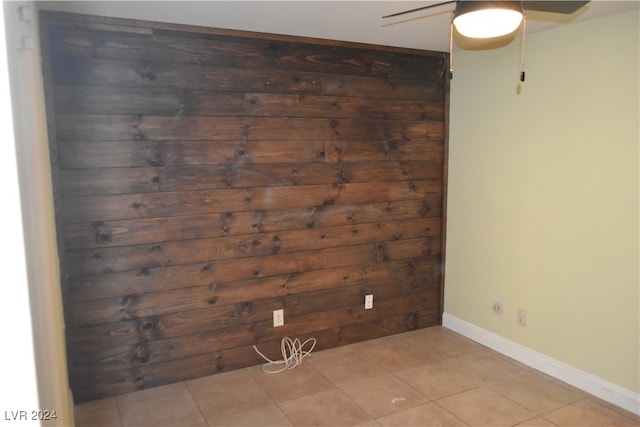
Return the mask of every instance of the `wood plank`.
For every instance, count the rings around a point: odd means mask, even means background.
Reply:
[[[93,168],[198,165],[295,164],[306,163],[347,161],[360,162],[393,160],[402,161],[437,161],[441,163],[444,157],[442,138],[432,135],[425,140],[361,140],[319,141],[315,140],[279,141],[108,141],[59,141],[58,148],[59,163],[62,168]]]
[[[276,164],[203,166],[189,166],[146,168],[103,168],[81,169],[61,169],[59,174],[63,195],[68,196],[82,195],[125,194],[164,191],[182,191],[211,189],[298,185],[337,184],[352,182],[375,182],[413,180],[442,179],[442,162],[432,161],[420,161],[394,162],[347,163]]]
[[[249,140],[278,140],[282,141],[307,139],[325,141],[361,138],[367,140],[422,140],[432,138],[442,138],[444,134],[443,122],[405,121],[383,121],[371,119],[337,119],[272,117],[196,116],[112,115],[78,114],[66,114],[60,113],[55,116],[58,123],[57,138],[64,141],[99,141],[194,140],[198,141]]]
[[[408,261],[390,261],[386,265],[376,264],[349,266],[239,281],[218,283],[211,285],[148,293],[129,297],[118,297],[69,303],[69,316],[65,319],[68,326],[73,328],[125,320],[131,320],[177,312],[187,312],[217,306],[245,302],[248,294],[255,300],[301,294],[348,286],[359,286],[393,280],[401,280],[421,276],[433,287],[439,279],[439,262],[436,255]]]
[[[272,311],[284,307],[286,319],[284,332],[303,334],[306,322],[310,331],[323,329],[309,325],[320,322],[329,329],[334,321],[343,324],[362,321],[364,316],[387,317],[400,311],[399,306],[409,304],[413,306],[431,306],[434,298],[439,298],[439,286],[433,276],[419,276],[388,282],[368,283],[361,285],[326,289],[301,295],[291,295],[275,298],[247,301],[226,305],[211,305],[204,309],[164,314],[145,318],[92,325],[76,328],[68,336],[69,343],[78,354],[127,345],[136,345],[142,342],[151,350],[162,348],[175,348],[177,342],[187,343],[191,341],[200,348],[204,338],[217,339],[204,347],[210,351],[233,347],[239,339],[248,344],[255,340],[253,329],[241,326],[264,323],[268,326],[261,336],[272,334]],[[365,311],[362,303],[365,295],[369,293],[376,294],[376,312]],[[323,316],[331,317],[332,313],[352,320],[343,319],[321,320]],[[170,338],[180,338],[176,340],[164,341]],[[162,360],[149,360],[154,363]],[[192,337],[193,333],[200,337]],[[294,328],[295,332],[287,329]],[[280,329],[276,333],[284,331]]]
[[[56,55],[152,61],[182,64],[209,65],[223,65],[231,67],[258,68],[270,68],[313,71],[331,74],[346,74],[387,77],[392,76],[399,78],[416,80],[428,78],[438,78],[444,65],[444,57],[411,55],[358,48],[322,45],[290,41],[265,40],[261,43],[242,37],[203,35],[174,31],[155,30],[152,38],[148,33],[138,34],[115,34],[111,31],[89,31],[84,29],[54,28],[50,31],[52,50]]]
[[[269,57],[277,59],[277,67],[281,68],[312,71],[316,70],[325,74],[340,75],[350,75],[386,78],[392,77],[403,80],[427,80],[436,79],[444,65],[443,58],[428,56],[406,55],[399,52],[389,53],[358,48],[330,47],[322,45],[303,43],[285,43],[274,41],[268,41]]]
[[[318,228],[317,227],[268,233],[234,236],[228,236],[206,239],[195,239],[131,246],[104,248],[67,252],[66,272],[70,276],[88,275],[185,264],[191,264],[217,260],[226,260],[250,257],[292,253],[301,251],[341,247],[397,240],[437,236],[441,235],[441,219],[436,217],[395,222],[388,222]]]
[[[422,200],[441,191],[441,180],[417,180],[410,182],[394,182],[380,183],[373,187],[366,183],[351,183],[339,185],[305,185],[286,187],[268,187],[233,189],[205,190],[182,192],[146,193],[120,195],[88,196],[69,196],[62,199],[62,221],[67,222],[93,222],[126,219],[159,217],[254,210],[265,210],[275,206],[280,209],[291,208],[317,207],[331,205],[344,205],[387,202],[401,200]]]
[[[294,335],[306,336],[316,331],[367,322],[373,322],[377,319],[382,319],[396,315],[414,312],[433,305],[434,299],[438,297],[438,292],[417,292],[410,296],[402,296],[380,301],[376,300],[376,310],[364,310],[362,302],[364,295],[360,301],[352,306],[339,308],[289,317],[285,325],[276,330],[272,325],[272,321],[258,322],[258,328],[265,328],[259,335],[265,339],[279,338]]]
[[[363,97],[359,94],[350,97],[338,96],[288,95],[264,93],[247,93],[246,98],[246,111],[248,115],[269,116],[303,117],[358,118],[367,118],[385,120],[407,120],[411,121],[422,120],[443,121],[443,110],[440,102],[426,102],[422,100],[388,99],[377,99],[369,97]]]
[[[247,117],[221,116],[216,117],[204,116],[101,115],[79,114],[57,114],[56,120],[59,124],[57,131],[57,139],[68,141],[84,141],[99,140],[103,141],[190,140],[220,141],[225,140],[300,140],[306,137],[316,140],[332,140],[334,136],[330,120],[322,119],[253,118]]]
[[[73,277],[68,280],[68,299],[75,301],[98,299],[197,286],[212,285],[217,283],[243,280],[331,268],[336,268],[361,264],[382,263],[398,260],[407,260],[425,256],[439,254],[441,240],[438,236],[389,242],[297,252],[275,256],[249,257],[229,260],[211,261],[202,263],[143,269],[139,270]]]
[[[160,191],[160,178],[157,168],[145,167],[139,168],[108,168],[102,169],[98,168],[88,169],[62,169],[58,170],[58,178],[61,188],[61,194],[73,196],[78,195],[123,194],[154,192]]]
[[[442,162],[444,158],[443,143],[443,139],[440,133],[436,132],[435,134],[426,134],[426,141],[416,141],[401,139],[390,139],[377,142],[368,140],[348,140],[334,141],[327,144],[325,153],[328,161],[339,162],[358,162],[368,158],[371,161],[396,160],[433,160]]]
[[[245,92],[243,91],[300,94],[322,94],[321,84],[322,74],[315,72],[294,71],[259,68],[254,69],[239,67],[176,64],[139,60],[132,61],[122,60],[108,60],[70,56],[56,56],[52,64],[52,77],[54,85],[76,85],[157,88],[177,88],[197,90],[210,90],[236,92]]]
[[[125,370],[116,372],[101,376],[84,377],[70,376],[70,386],[72,390],[74,403],[81,403],[135,391],[140,390],[145,388],[143,377],[139,369],[135,368]],[[200,356],[197,360],[202,359]]]
[[[366,118],[382,120],[404,120],[415,121],[424,120],[443,121],[443,112],[441,102],[426,102],[422,100],[387,99],[382,100],[365,97],[294,95],[267,93],[222,92],[209,90],[191,90],[179,88],[150,88],[128,87],[65,85],[56,85],[54,89],[54,99],[57,113],[114,114],[139,114],[164,115],[237,116],[298,117],[353,118]]]
[[[288,186],[298,185],[339,184],[354,182],[377,182],[411,180],[442,179],[442,162],[434,161],[426,161],[390,162],[354,163],[329,163],[285,164],[227,165],[214,168],[210,166],[195,166],[168,168],[159,168],[158,173],[161,191],[178,191],[190,189],[205,189]]]
[[[62,168],[92,168],[189,165],[205,165],[283,163],[303,163],[324,161],[325,141],[242,141],[59,141],[59,160]]]
[[[197,334],[202,338],[206,335],[216,334],[220,342],[232,343],[240,338],[228,329],[240,325],[248,325],[247,316],[251,307],[251,303],[240,303],[231,305],[210,307],[207,309],[190,312],[172,313],[166,315],[134,320],[129,320],[77,328],[68,336],[69,345],[74,349],[74,353],[79,355],[86,352],[94,353],[106,349],[127,345],[137,345],[142,342],[148,345],[161,345],[159,342],[168,338],[186,336]],[[244,331],[245,340],[253,340],[253,333],[247,332],[247,328],[238,328]]]
[[[421,199],[365,204],[352,204],[348,206],[331,205],[307,208],[276,209],[235,212],[230,211],[217,214],[190,215],[175,217],[105,221],[90,223],[67,223],[63,231],[65,247],[71,250],[102,247],[134,245],[170,241],[249,234],[259,232],[274,232],[314,227],[318,228],[354,224],[364,224],[374,222],[401,221],[429,217],[440,217],[442,210],[442,200],[438,195]]]
[[[400,80],[393,78],[374,78],[357,76],[335,75],[324,76],[322,83],[322,94],[333,96],[362,96],[362,94],[368,94],[368,96],[378,98],[401,99],[420,99],[443,100],[445,88],[440,82],[432,80]]]
[[[78,353],[77,362],[73,365],[77,367],[76,373],[81,371],[83,375],[113,372],[133,366],[139,367],[149,364],[152,349],[150,345],[160,349],[164,345],[174,343],[179,346],[186,342],[184,338],[177,337],[164,340],[149,342],[143,342],[129,346],[111,347],[107,349],[84,353]],[[252,342],[255,338],[254,326],[249,325],[241,325],[214,332],[202,332],[191,336],[192,339],[205,340],[213,345],[208,351],[215,351],[221,347],[226,348],[233,348],[235,342]],[[209,337],[217,336],[218,340],[213,343]],[[192,351],[195,354],[208,352]],[[98,367],[96,363],[103,365]]]
[[[220,92],[208,90],[201,90],[197,91],[178,88],[155,88],[99,86],[65,85],[55,85],[54,90],[54,100],[57,113],[122,114],[136,115],[140,114],[165,115],[181,114],[186,115],[207,115],[240,116],[246,114],[245,102],[245,94],[241,92]]]

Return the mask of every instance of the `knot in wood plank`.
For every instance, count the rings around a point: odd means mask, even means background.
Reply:
[[[254,314],[254,304],[249,301],[245,301],[247,302],[243,302],[236,304],[236,313],[241,317],[245,318],[250,316]]]
[[[143,343],[136,346],[135,350],[133,354],[134,362],[141,364],[147,364],[150,358],[150,350],[147,344]]]
[[[431,207],[429,202],[427,201],[423,201],[422,206],[419,213],[421,217],[426,217],[429,213],[431,211]]]

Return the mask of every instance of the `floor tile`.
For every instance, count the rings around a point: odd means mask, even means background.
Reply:
[[[517,425],[516,427],[555,427],[555,424],[554,424],[540,416],[531,419],[518,424]]]
[[[362,351],[331,357],[314,358],[310,359],[310,363],[324,376],[334,383],[343,382],[364,378],[385,375],[389,372],[379,366]]]
[[[438,400],[439,404],[469,425],[480,426],[509,426],[534,418],[535,414],[512,401],[484,387],[479,387],[474,389]]]
[[[529,372],[525,372],[517,375],[511,375],[498,382],[487,384],[487,387],[505,396],[526,408],[538,414],[544,414],[582,399],[582,396],[547,380],[542,376]]]
[[[333,389],[296,399],[280,403],[279,406],[295,426],[353,426],[368,423],[371,419],[367,413],[337,389]]]
[[[597,426],[601,427],[608,426],[637,426],[638,424],[617,412],[588,398],[571,404],[543,416],[558,426],[581,426],[585,427],[592,426]]]
[[[429,398],[434,400],[464,391],[478,386],[479,384],[471,379],[443,363],[442,362],[424,365],[416,368],[394,373],[395,375],[411,385]]]
[[[338,384],[338,387],[349,397],[369,414],[373,418],[379,418],[429,401],[426,397],[403,381],[388,373],[388,375],[362,379]]]
[[[309,361],[317,361],[325,359],[330,359],[341,356],[346,356],[346,355],[362,351],[371,345],[374,340],[368,340],[361,342],[355,343],[318,351],[313,351],[309,356]]]
[[[459,357],[448,359],[443,362],[449,366],[474,380],[478,382],[493,382],[502,380],[508,376],[522,373],[525,371],[511,364],[504,359],[486,351],[480,351],[469,353]]]
[[[380,425],[376,420],[370,420],[363,423],[359,424],[353,427],[381,427],[381,423]]]
[[[224,418],[217,419],[209,425],[214,426],[239,426],[243,427],[250,426],[294,426],[278,406],[274,405],[261,408]]]
[[[267,394],[246,369],[213,375],[185,382],[192,395],[208,422],[212,424],[223,418],[276,404]]]
[[[539,371],[532,368],[531,372],[563,388],[568,390],[582,398],[586,398],[590,396],[588,393],[561,380],[552,376]]]
[[[110,397],[82,403],[76,405],[74,409],[75,412],[92,412],[98,410],[112,408],[117,408],[117,402],[116,397]]]
[[[207,426],[206,422],[183,382],[118,396],[117,400],[124,426],[178,426]]]
[[[75,426],[80,427],[102,427],[111,426],[118,427],[123,426],[118,408],[116,398],[113,397],[84,403],[77,405],[74,409]]]
[[[407,369],[422,365],[433,361],[428,356],[397,336],[390,336],[375,341],[375,343],[363,349],[363,352],[372,359],[380,366],[389,371],[393,372]]]
[[[253,377],[263,388],[272,399],[276,402],[291,400],[331,389],[335,386],[317,371],[310,363],[303,361],[302,364],[293,369],[274,374],[264,372],[261,366],[250,369],[250,372]]]
[[[101,409],[91,412],[75,413],[75,427],[122,427],[122,422],[117,408],[110,408],[108,409]]]
[[[383,426],[405,426],[409,427],[418,426],[422,427],[427,426],[431,427],[450,426],[465,426],[466,424],[446,410],[435,403],[431,402],[380,418],[377,421]]]
[[[457,357],[472,352],[484,350],[484,347],[467,339],[447,331],[443,328],[425,328],[398,335],[401,338],[422,352],[428,358],[432,361],[438,361],[448,358]]]
[[[181,393],[185,391],[185,382],[179,382],[158,387],[150,388],[120,395],[116,397],[117,404],[120,406],[123,404],[132,404],[144,400],[160,398],[166,395],[173,395],[177,393]]]
[[[277,374],[267,374],[258,366],[238,370],[77,405],[74,410],[77,427],[174,426],[267,426],[315,425],[376,427],[381,426],[495,425],[508,426],[640,426],[640,417],[524,365],[441,327],[433,327],[312,353],[299,367]]]

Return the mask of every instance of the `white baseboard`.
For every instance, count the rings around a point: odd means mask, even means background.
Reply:
[[[488,331],[449,314],[443,313],[443,326],[468,338],[533,368],[549,375],[610,403],[635,414],[640,416],[640,395],[632,391],[576,368]]]

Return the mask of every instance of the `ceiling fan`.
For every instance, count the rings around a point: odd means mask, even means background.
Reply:
[[[525,11],[536,11],[563,14],[571,14],[577,11],[590,1],[564,1],[558,0],[543,1],[533,0],[509,1],[450,0],[391,14],[382,17],[383,19],[390,18],[455,3],[455,7],[452,12],[452,17],[450,27],[450,67],[449,78],[452,78],[452,67],[453,27],[464,36],[474,38],[490,38],[502,36],[512,33],[522,24],[522,41],[524,53],[524,40],[526,21]],[[520,80],[524,82],[525,73],[523,69],[524,55],[521,60]]]

